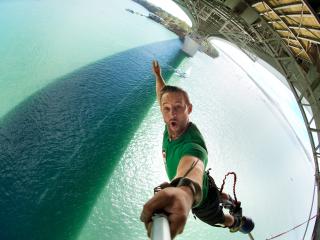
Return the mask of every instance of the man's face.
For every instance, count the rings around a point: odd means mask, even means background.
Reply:
[[[186,101],[183,94],[178,92],[173,92],[175,93],[169,92],[171,93],[166,93],[162,95],[161,102],[161,110],[163,117],[165,123],[167,124],[169,133],[174,135],[175,136],[179,136],[185,129],[188,123],[189,119],[189,114],[191,113],[192,109],[192,105],[187,105]]]

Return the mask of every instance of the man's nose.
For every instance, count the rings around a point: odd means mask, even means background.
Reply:
[[[177,109],[172,108],[170,111],[170,115],[172,116],[176,116],[177,111],[175,110]]]
[[[172,110],[172,116],[176,116],[177,115],[177,111],[174,107]]]

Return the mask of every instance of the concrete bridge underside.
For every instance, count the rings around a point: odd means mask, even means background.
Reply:
[[[295,46],[288,44],[275,28],[262,16],[265,12],[259,13],[256,9],[257,4],[262,3],[264,7],[272,1],[236,0],[173,0],[186,12],[193,24],[192,29],[195,34],[204,40],[214,36],[225,39],[236,45],[252,58],[261,58],[280,72],[286,79],[295,97],[301,111],[309,137],[312,149],[315,166],[315,179],[318,189],[317,216],[312,238],[314,240],[320,239],[320,178],[319,169],[320,147],[320,48],[320,38],[310,38],[308,44],[304,44],[297,36],[293,36],[300,46]],[[269,6],[268,12],[273,11],[274,14],[280,14],[274,9],[281,9],[293,7],[294,4],[304,6],[305,2],[299,1],[294,2],[287,0],[289,2],[273,8]],[[297,56],[293,50],[293,47],[302,49]],[[320,32],[319,27],[320,25],[313,27],[313,30]],[[319,23],[317,16],[313,15],[317,23]],[[304,56],[300,53],[304,50]]]

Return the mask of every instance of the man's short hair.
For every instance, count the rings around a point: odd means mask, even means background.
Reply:
[[[163,87],[160,92],[160,104],[161,102],[162,96],[166,93],[181,93],[183,96],[187,104],[188,105],[192,104],[191,103],[187,92],[181,88],[176,86],[167,85]]]

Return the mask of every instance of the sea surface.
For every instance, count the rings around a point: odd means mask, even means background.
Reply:
[[[236,195],[242,203],[244,213],[255,221],[256,227],[253,232],[254,239],[266,239],[288,230],[308,219],[313,197],[314,183],[313,175],[314,169],[308,141],[299,112],[292,95],[280,81],[270,86],[275,77],[257,62],[251,62],[233,48],[218,40],[214,42],[220,54],[218,58],[213,59],[200,52],[190,59],[180,50],[182,43],[177,36],[160,25],[140,15],[129,13],[126,8],[142,13],[148,14],[144,8],[129,0],[56,1],[14,0],[0,2],[0,34],[0,207],[0,239],[66,239],[93,240],[100,239],[123,240],[147,239],[144,226],[139,219],[143,204],[152,196],[154,187],[167,179],[161,155],[161,140],[164,127],[162,117],[155,99],[154,80],[151,70],[151,59],[158,59],[163,69],[163,75],[169,83],[183,87],[189,92],[193,107],[191,119],[203,133],[209,152],[209,167],[219,187],[226,172],[233,171],[237,173]],[[230,234],[227,229],[210,227],[190,215],[184,233],[176,239],[248,239],[248,236],[238,233]],[[306,224],[282,236],[277,239],[302,239],[306,228]],[[311,219],[305,239],[310,239],[314,221]],[[233,179],[228,177],[226,189],[232,194]]]

